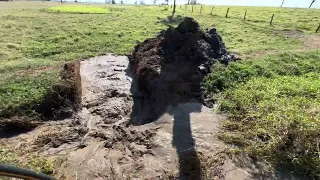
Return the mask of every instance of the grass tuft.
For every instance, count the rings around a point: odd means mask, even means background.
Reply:
[[[53,162],[42,157],[33,155],[29,155],[24,157],[16,151],[11,150],[7,148],[4,146],[0,145],[0,164],[5,164],[17,166],[23,168],[29,169],[34,171],[49,175],[52,175],[54,171],[53,167]]]

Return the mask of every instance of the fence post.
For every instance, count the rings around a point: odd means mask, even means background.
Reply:
[[[212,7],[211,11],[211,15],[213,15],[213,8],[215,7]]]
[[[244,21],[246,21],[247,11],[246,9],[244,16]]]
[[[185,12],[187,9],[187,5],[185,5]]]
[[[229,9],[231,8],[228,8],[226,14],[226,18],[228,18]]]
[[[194,6],[192,4],[192,11],[193,13]]]
[[[182,9],[182,5],[180,5],[180,9]]]
[[[316,34],[320,29],[320,23],[316,31]]]
[[[270,25],[272,25],[274,17],[274,14],[273,14],[270,21]]]
[[[202,10],[203,6],[201,5],[200,13],[202,13]]]
[[[171,7],[172,9],[172,5],[171,3]]]

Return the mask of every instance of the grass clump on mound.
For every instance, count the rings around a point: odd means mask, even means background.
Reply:
[[[55,12],[70,13],[88,14],[104,14],[109,12],[109,10],[104,8],[89,6],[80,6],[78,5],[74,6],[68,5],[66,6],[62,6],[52,7],[48,9],[50,13],[51,12]]]

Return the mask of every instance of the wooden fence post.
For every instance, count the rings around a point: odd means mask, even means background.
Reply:
[[[192,7],[192,13],[194,9],[194,8],[193,4]]]
[[[201,5],[200,13],[202,13],[202,10],[203,6]]]
[[[187,9],[187,5],[185,5],[185,12]]]
[[[228,18],[229,9],[231,8],[228,8],[226,14],[226,18]]]
[[[212,7],[211,11],[211,15],[213,15],[213,8],[215,7]]]
[[[246,9],[244,16],[244,21],[246,21],[247,11]]]
[[[171,7],[172,9],[172,5],[171,3]]]
[[[320,23],[316,31],[316,34],[320,29]]]
[[[180,5],[180,9],[182,9],[182,5]]]
[[[273,14],[270,21],[270,25],[272,25],[274,17],[274,14]]]

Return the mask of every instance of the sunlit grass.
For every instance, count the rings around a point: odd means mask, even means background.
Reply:
[[[73,13],[88,14],[86,13],[95,14],[101,14],[108,13],[109,11],[108,9],[97,7],[90,6],[76,5],[66,5],[64,6],[60,6],[52,7],[47,10],[50,12],[56,12],[69,13]]]

